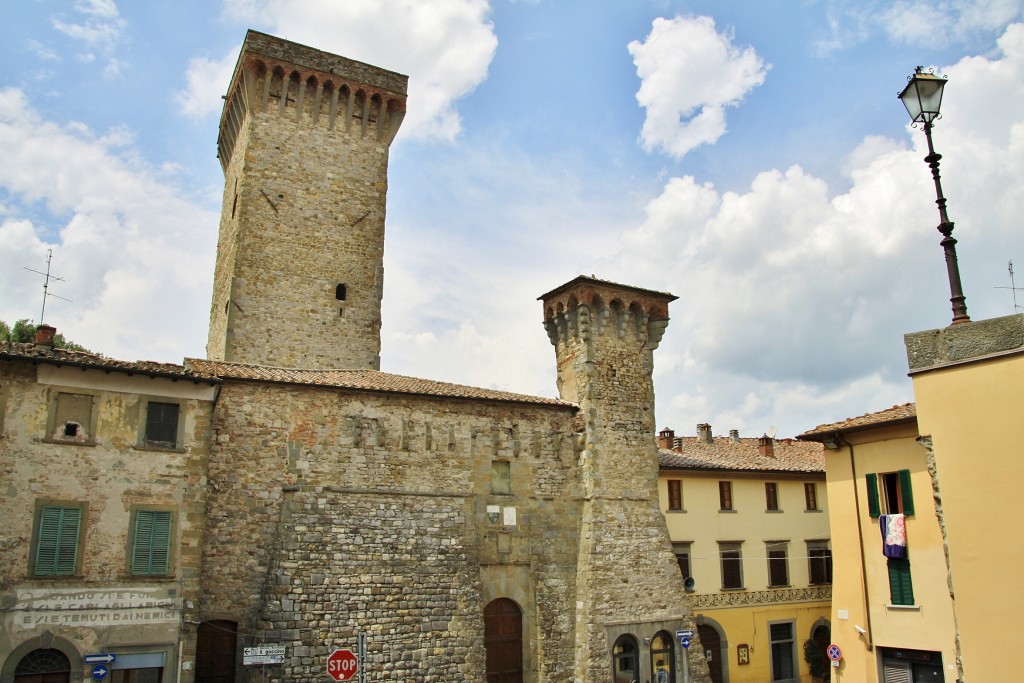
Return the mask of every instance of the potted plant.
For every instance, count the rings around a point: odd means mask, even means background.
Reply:
[[[811,676],[814,683],[822,683],[830,678],[830,666],[826,654],[816,642],[812,639],[807,639],[804,644],[803,649],[805,661],[809,666]]]

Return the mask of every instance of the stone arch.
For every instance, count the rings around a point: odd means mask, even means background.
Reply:
[[[81,662],[83,655],[71,642],[63,638],[56,636],[49,630],[39,635],[23,642],[12,650],[0,669],[0,683],[13,683],[14,675],[18,665],[24,657],[36,650],[57,650],[66,657],[71,665],[71,680],[76,681],[81,680],[83,674],[80,669],[76,670],[75,665]]]
[[[718,636],[719,646],[712,654],[721,665],[721,681],[714,681],[714,683],[729,683],[729,645],[727,635],[725,629],[717,621],[710,617],[703,615],[697,615],[696,621],[698,628],[698,636],[701,627],[710,628]],[[712,669],[712,662],[708,661],[709,669]],[[702,641],[701,645],[707,649]]]

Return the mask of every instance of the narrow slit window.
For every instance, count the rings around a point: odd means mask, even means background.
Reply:
[[[347,289],[346,284],[340,282],[336,287],[335,295],[337,301],[346,301]]]

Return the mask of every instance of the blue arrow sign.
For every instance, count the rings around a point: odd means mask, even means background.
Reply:
[[[103,663],[108,664],[116,661],[116,655],[111,653],[104,653],[100,654],[89,654],[84,656],[83,659],[84,663]]]
[[[676,634],[678,638],[686,637],[690,638],[694,635],[694,631],[690,630],[677,630]]]
[[[690,638],[685,636],[680,638],[680,641],[681,645],[684,649],[688,649],[690,645]]]
[[[106,664],[97,664],[92,671],[92,678],[97,681],[101,680],[105,678],[109,672],[109,669]]]

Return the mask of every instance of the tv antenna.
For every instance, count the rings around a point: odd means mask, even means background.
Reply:
[[[1012,260],[1008,264],[1008,269],[1010,281],[1010,287],[997,286],[995,288],[1012,290],[1014,312],[1024,309],[1024,308],[1016,303],[1016,291],[1024,291],[1024,288],[1016,288],[1015,285],[1013,265]]]
[[[52,297],[66,301],[70,303],[70,300],[55,294],[48,292],[48,286],[51,281],[67,282],[64,278],[54,276],[51,273],[52,248],[48,248],[47,269],[45,273],[27,267],[23,267],[24,269],[44,276],[43,295],[43,301],[39,324],[40,325],[44,324],[45,309],[47,297]]]

